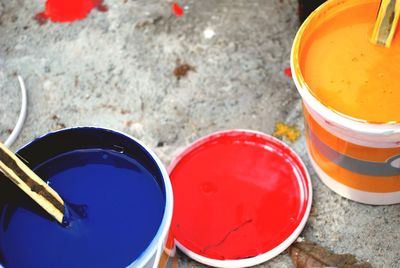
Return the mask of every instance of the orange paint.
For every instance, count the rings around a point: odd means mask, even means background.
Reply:
[[[369,176],[355,173],[340,166],[324,156],[324,154],[315,146],[306,134],[306,140],[309,151],[313,159],[324,172],[339,182],[347,186],[361,191],[385,193],[400,191],[400,176]],[[374,162],[384,162],[395,155],[400,155],[400,147],[394,148],[374,148],[363,146],[348,142],[333,135],[318,124],[304,107],[303,109],[306,123],[311,130],[320,140],[332,149],[347,156],[362,160]]]
[[[334,150],[340,153],[354,158],[361,159],[368,161],[379,162],[383,162],[395,155],[400,155],[400,147],[388,148],[375,148],[358,145],[344,140],[334,135],[325,129],[319,124],[315,120],[308,111],[306,107],[303,107],[303,111],[306,123],[310,129],[311,129],[320,140]],[[400,189],[400,179],[399,182],[399,191]]]
[[[332,5],[330,12],[324,12],[314,19],[313,23],[309,25],[300,49],[300,68],[305,80],[313,95],[325,105],[338,112],[355,118],[377,123],[400,122],[400,88],[399,84],[400,70],[400,26],[398,28],[392,44],[390,48],[374,45],[369,41],[379,7],[380,0],[370,0],[368,1],[336,1],[337,5]]]
[[[389,204],[400,203],[400,123],[400,110],[400,89],[398,79],[400,75],[400,28],[398,28],[390,48],[375,45],[370,42],[371,35],[381,0],[329,0],[308,18],[299,30],[294,41],[291,59],[294,81],[303,101],[303,108],[305,120],[305,136],[312,165],[323,182],[330,188],[343,196],[356,201],[369,204]]]
[[[299,138],[301,134],[299,130],[298,130],[296,126],[291,126],[281,122],[277,122],[275,126],[275,131],[273,134],[273,136],[280,138],[286,137],[290,142],[295,142]]]
[[[376,193],[388,193],[400,191],[400,185],[399,176],[368,176],[352,172],[347,169],[343,168],[336,164],[326,157],[311,143],[309,139],[306,139],[309,152],[313,159],[324,172],[331,177],[342,184],[354,189],[367,192]]]

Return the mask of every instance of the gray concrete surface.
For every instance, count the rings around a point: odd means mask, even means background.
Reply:
[[[288,65],[291,42],[298,26],[295,0],[224,0],[180,1],[187,8],[185,16],[178,18],[171,13],[171,2],[158,0],[106,0],[109,10],[106,14],[95,11],[85,20],[70,24],[47,24],[41,27],[32,19],[35,13],[43,10],[44,0],[0,0],[0,140],[4,141],[18,116],[20,97],[15,73],[24,76],[29,93],[29,114],[24,128],[13,149],[17,148],[36,137],[55,129],[80,125],[95,125],[117,129],[135,136],[153,148],[166,165],[184,147],[197,138],[214,131],[232,128],[248,128],[272,134],[276,121],[282,121],[303,128],[300,100],[290,79],[282,73]],[[400,206],[368,206],[349,201],[333,193],[318,180],[308,161],[305,151],[304,135],[298,141],[290,144],[308,165],[313,180],[314,200],[310,217],[302,236],[339,253],[353,253],[360,259],[369,261],[374,267],[400,267],[399,242]],[[172,74],[178,60],[193,65],[196,69],[178,81]],[[274,259],[257,267],[292,267],[289,257],[284,253]],[[181,254],[179,263],[183,267],[204,267]],[[207,40],[203,33],[206,28],[212,28],[216,34]]]

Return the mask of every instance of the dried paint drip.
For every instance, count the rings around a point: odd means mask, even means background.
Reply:
[[[273,134],[273,136],[283,138],[281,137],[286,137],[289,141],[293,142],[297,140],[300,136],[300,132],[297,128],[296,126],[291,126],[281,122],[278,122],[275,127],[275,131]]]
[[[179,60],[177,62],[177,67],[174,69],[173,74],[177,79],[178,80],[179,80],[184,77],[186,77],[189,71],[196,71],[195,67],[192,66],[186,63],[181,64]]]
[[[172,6],[172,10],[174,14],[178,17],[183,16],[184,14],[183,8],[180,6],[175,1]]]
[[[108,11],[107,6],[103,4],[103,0],[71,0],[67,1],[61,0],[47,0],[45,6],[45,11],[39,13],[35,16],[35,20],[41,25],[45,24],[49,19],[54,22],[65,23],[83,19],[87,17],[91,10],[95,8],[101,12],[104,12]]]

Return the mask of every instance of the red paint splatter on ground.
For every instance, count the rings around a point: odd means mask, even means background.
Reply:
[[[175,1],[172,6],[172,10],[174,14],[178,17],[183,16],[184,14],[183,8],[180,6]]]
[[[103,4],[103,0],[47,0],[45,6],[45,11],[39,13],[35,16],[35,20],[41,25],[45,24],[49,20],[62,23],[71,22],[78,20],[85,19],[92,9],[96,9],[102,12],[108,11],[107,6]]]
[[[289,67],[284,70],[284,74],[289,77],[293,77],[292,76],[291,68]]]

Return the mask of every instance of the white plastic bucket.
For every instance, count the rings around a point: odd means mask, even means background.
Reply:
[[[127,267],[153,268],[158,267],[159,260],[164,248],[172,218],[173,206],[173,196],[172,189],[169,177],[163,165],[156,155],[146,146],[138,140],[130,136],[114,130],[91,127],[80,127],[76,128],[65,129],[47,134],[39,138],[28,144],[18,151],[19,155],[30,162],[28,163],[35,166],[53,157],[61,154],[67,152],[84,149],[104,149],[108,150],[115,146],[115,151],[122,147],[116,146],[119,144],[126,147],[120,153],[126,153],[130,156],[136,156],[146,163],[145,167],[153,171],[159,184],[165,198],[165,206],[161,221],[156,233],[149,244],[137,258]],[[2,206],[2,202],[7,202],[7,197],[3,195],[0,202],[0,213]],[[0,267],[2,267],[1,262],[1,243],[0,246]]]
[[[322,181],[330,188],[337,193],[352,200],[369,204],[392,204],[400,202],[400,126],[399,122],[376,124],[356,119],[329,108],[319,101],[311,92],[303,76],[300,64],[302,44],[309,38],[314,26],[317,26],[323,16],[351,6],[373,2],[380,2],[377,0],[331,0],[324,4],[311,14],[298,31],[293,43],[291,55],[291,67],[295,85],[302,98],[306,128],[306,141],[311,163]]]

